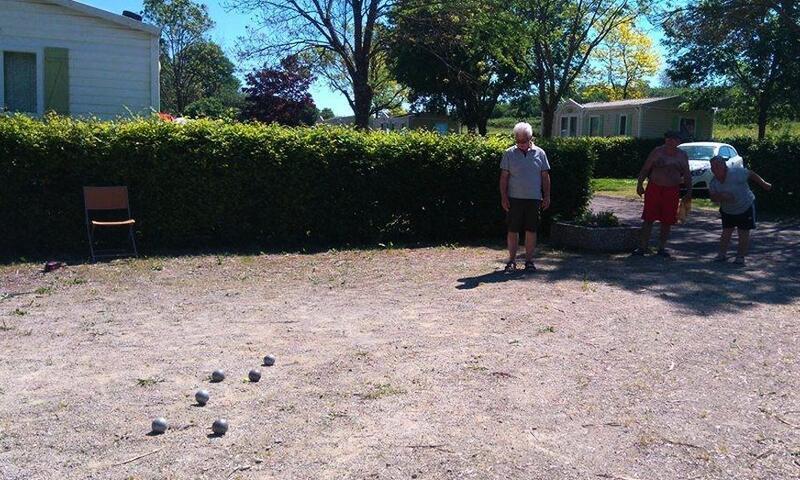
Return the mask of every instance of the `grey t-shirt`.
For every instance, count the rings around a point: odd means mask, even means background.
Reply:
[[[542,184],[541,175],[543,171],[550,171],[550,166],[545,152],[537,146],[533,145],[526,153],[513,145],[504,152],[500,166],[501,170],[507,170],[510,174],[509,179],[508,194],[510,198],[542,200]]]
[[[728,193],[733,195],[734,200],[729,202],[720,202],[720,208],[722,212],[732,215],[737,215],[743,213],[748,210],[754,201],[755,197],[748,184],[749,170],[738,167],[730,167],[728,171],[724,182],[719,182],[714,176],[709,185],[709,191],[712,193]]]

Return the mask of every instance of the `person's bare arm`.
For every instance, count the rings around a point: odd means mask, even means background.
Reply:
[[[684,197],[687,200],[692,198],[692,191],[693,183],[689,163],[688,155],[683,152],[683,158],[682,162],[683,170],[684,185],[687,191]]]
[[[546,210],[550,207],[551,201],[551,181],[548,169],[541,172],[542,188],[543,192],[542,209]]]
[[[766,191],[770,191],[772,188],[772,184],[765,181],[761,176],[754,172],[755,171],[750,170],[748,175],[748,179],[753,181]]]
[[[499,186],[501,197],[501,201],[502,207],[505,211],[509,211],[510,207],[510,203],[508,195],[508,186],[510,174],[508,170],[501,170],[501,173],[499,182]]]
[[[637,194],[640,196],[644,195],[644,188],[643,184],[644,180],[648,177],[651,170],[655,161],[657,149],[654,149],[649,155],[640,171],[638,178],[637,190]]]

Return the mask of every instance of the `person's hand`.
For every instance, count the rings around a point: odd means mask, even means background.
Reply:
[[[766,191],[771,191],[772,187],[773,187],[771,183],[765,182],[763,186],[763,189]]]
[[[510,202],[508,198],[502,198],[502,200],[501,202],[503,210],[507,212],[510,210]]]
[[[543,198],[541,208],[543,209],[541,210],[546,210],[550,207],[551,201],[550,197],[548,196]]]
[[[636,192],[640,197],[644,195],[645,191],[644,186],[640,183],[637,184]]]

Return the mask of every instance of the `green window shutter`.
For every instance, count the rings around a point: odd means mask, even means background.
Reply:
[[[4,107],[13,112],[37,113],[36,84],[36,55],[31,53],[5,51],[3,55],[4,97],[5,105],[0,105],[0,111]]]
[[[613,118],[614,118],[614,120],[612,128],[611,136],[619,136],[620,134],[620,114],[615,114]]]
[[[589,117],[588,115],[584,117],[583,128],[583,136],[589,136],[591,132],[590,131],[590,115]]]
[[[695,116],[695,135],[694,133],[695,140],[706,140],[707,138],[701,128],[701,114],[700,116],[699,114]]]
[[[45,111],[52,111],[64,115],[69,115],[69,66],[68,49],[58,48],[44,48],[44,82],[45,90],[44,107]]]
[[[604,125],[604,120],[605,116],[604,114],[599,116],[598,127],[598,136],[605,136]]]
[[[676,131],[680,130],[679,129],[679,122],[680,124],[679,116],[676,115],[672,117],[671,128],[671,130]]]

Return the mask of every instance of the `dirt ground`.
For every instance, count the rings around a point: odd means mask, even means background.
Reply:
[[[0,479],[110,478],[333,479],[349,478],[488,479],[788,479],[800,477],[800,268],[800,228],[796,222],[763,222],[754,237],[754,251],[748,268],[711,263],[718,226],[714,213],[705,212],[677,230],[673,260],[542,250],[536,275],[499,275],[504,255],[501,245],[337,251],[314,254],[212,255],[126,260],[97,264],[78,264],[44,275],[33,263],[0,267]],[[639,204],[597,198],[594,209],[616,209],[623,218],[635,218]],[[258,383],[245,382],[247,374],[268,352],[278,359]],[[165,435],[148,435],[151,419],[164,415],[172,425]],[[230,430],[224,437],[210,437],[210,424],[219,416],[230,420]],[[212,393],[207,407],[194,406],[194,390],[203,387]],[[225,368],[228,378],[211,385],[207,378],[214,368]]]

